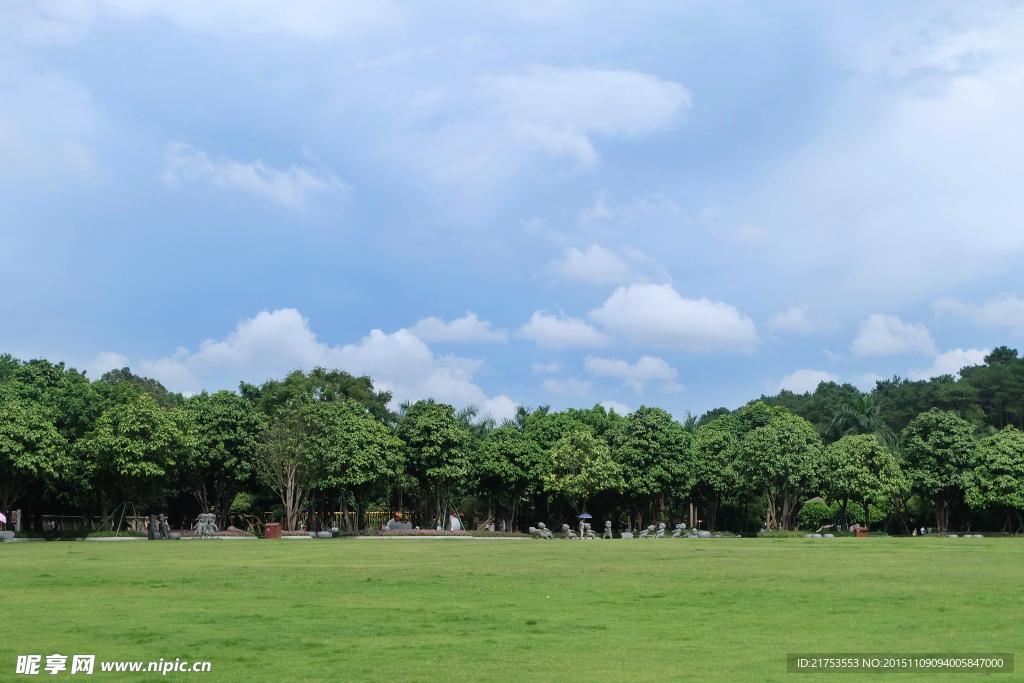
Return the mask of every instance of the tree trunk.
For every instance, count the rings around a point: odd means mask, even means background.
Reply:
[[[936,501],[934,504],[934,508],[936,523],[939,533],[948,533],[948,511],[944,502]]]
[[[847,508],[849,498],[847,494],[844,498],[841,515],[842,523],[842,527],[845,532],[849,527],[848,523]]]
[[[865,499],[863,502],[863,506],[865,515],[864,520],[865,518],[865,526],[870,532],[870,519],[869,502]]]

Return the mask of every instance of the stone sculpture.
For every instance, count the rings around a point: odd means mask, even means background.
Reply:
[[[562,524],[562,531],[564,535],[564,540],[575,540],[577,535],[573,531],[568,524]]]
[[[553,538],[553,534],[546,527],[544,523],[538,523],[538,527],[529,527],[529,533],[536,538],[547,539]]]
[[[680,523],[676,525],[675,529],[672,534],[672,538],[680,538],[683,530],[685,529],[685,524]]]
[[[148,515],[147,534],[147,540],[157,540],[159,531],[157,526],[156,519],[155,515]]]
[[[626,539],[631,539],[635,536],[633,534],[630,530],[626,530],[621,533],[621,538]]]
[[[656,534],[655,534],[654,538],[663,538],[664,536],[666,525],[663,523],[659,523]]]
[[[165,515],[161,513],[158,516],[160,539],[165,540],[171,540],[169,525],[167,524]]]
[[[589,523],[585,523],[583,526],[583,538],[588,540],[597,538],[596,534]]]
[[[218,530],[219,530],[215,520],[215,515],[211,513],[201,513],[199,517],[193,533],[193,539],[206,539],[215,538]]]
[[[604,532],[602,536],[603,539],[613,539],[612,530],[612,525],[611,521],[606,521],[604,527]]]
[[[640,533],[639,538],[649,538],[649,534],[655,530],[655,526],[651,525]]]

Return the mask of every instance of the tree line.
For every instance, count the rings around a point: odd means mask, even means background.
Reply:
[[[735,410],[722,408],[677,420],[660,408],[643,406],[626,416],[603,408],[555,410],[523,407],[500,425],[471,405],[461,410],[427,399],[394,407],[390,392],[375,390],[371,378],[321,368],[254,385],[184,397],[123,367],[94,380],[62,363],[0,356],[0,510],[25,509],[34,528],[41,529],[41,515],[59,512],[104,518],[121,502],[131,501],[139,511],[168,511],[175,520],[213,511],[225,527],[235,514],[271,515],[293,530],[305,518],[314,530],[341,510],[342,525],[362,525],[367,510],[407,511],[419,527],[445,524],[448,510],[456,510],[479,529],[500,522],[515,530],[541,520],[556,525],[585,513],[632,529],[661,521],[734,531],[813,529],[856,522],[902,534],[923,523],[944,532],[952,527],[1015,531],[1021,527],[1024,494],[1024,362],[1013,349],[1001,346],[985,358],[985,364],[926,381],[882,380],[867,394],[848,384],[822,382],[814,392],[760,397]]]

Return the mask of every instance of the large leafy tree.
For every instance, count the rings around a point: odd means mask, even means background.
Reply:
[[[276,411],[267,430],[261,436],[261,442],[256,452],[256,471],[261,480],[278,495],[284,507],[286,530],[296,530],[301,506],[305,496],[318,480],[320,473],[315,463],[307,454],[311,428],[304,404],[293,404]]]
[[[710,530],[716,528],[718,507],[724,495],[745,492],[737,462],[739,451],[739,425],[736,419],[729,416],[721,416],[716,419],[705,421],[696,429],[691,445],[689,492],[693,499],[704,504],[704,508],[708,511],[708,521]]]
[[[618,422],[609,433],[612,457],[621,469],[625,484],[624,491],[638,504],[648,516],[653,515],[655,502],[659,503],[662,517],[665,513],[665,498],[681,487],[687,487],[690,474],[688,458],[691,435],[663,409],[643,406]]]
[[[742,410],[738,420],[747,430],[740,442],[739,449],[743,472],[752,485],[762,490],[766,504],[766,523],[769,530],[783,529],[790,530],[795,528],[794,519],[799,496],[813,486],[822,447],[817,429],[804,419],[793,415],[784,408],[770,408],[759,402]]]
[[[185,453],[179,468],[204,514],[215,508],[222,527],[227,527],[231,504],[236,494],[252,477],[261,434],[267,427],[267,417],[250,401],[230,391],[223,390],[211,395],[204,392],[186,400],[183,412],[193,439],[193,446]]]
[[[513,528],[520,503],[524,501],[534,486],[539,474],[538,469],[544,460],[542,451],[533,439],[521,433],[515,424],[510,424],[491,431],[480,445],[472,462],[472,474],[478,491],[489,499],[489,520],[493,515],[493,501],[497,500],[510,514],[509,526]]]
[[[369,376],[354,376],[341,370],[317,367],[307,374],[300,370],[293,371],[282,380],[269,380],[258,387],[244,382],[240,385],[240,395],[257,403],[266,414],[272,415],[282,408],[299,402],[303,403],[322,402],[358,403],[383,424],[392,424],[395,417],[387,407],[393,397],[390,391],[376,391]]]
[[[902,454],[913,491],[933,506],[938,530],[943,533],[947,531],[949,510],[960,498],[965,482],[965,473],[973,467],[974,440],[972,426],[955,412],[933,408],[911,421],[902,432]]]
[[[454,407],[429,400],[422,400],[410,406],[396,428],[396,434],[407,446],[406,456],[410,473],[420,481],[422,513],[437,521],[449,504],[452,486],[465,478],[469,470],[469,459],[472,442],[471,434],[457,417]]]
[[[51,421],[47,411],[35,403],[15,398],[4,397],[0,391],[0,511],[9,511],[31,485],[38,483],[54,483],[66,474],[71,464],[67,451],[68,445]]]
[[[108,492],[126,501],[149,502],[159,497],[170,473],[191,446],[190,435],[182,432],[180,416],[161,408],[149,394],[138,392],[124,383],[124,401],[107,408],[96,423],[95,428],[81,440],[81,449],[86,457],[91,459],[99,473],[112,487]]]
[[[891,450],[874,434],[846,435],[826,448],[821,465],[821,482],[832,497],[843,500],[842,511],[843,525],[847,523],[847,504],[851,498],[860,501],[863,507],[865,523],[870,524],[869,503],[884,500],[893,501],[895,506],[909,492],[909,484]]]
[[[369,492],[376,484],[397,481],[403,473],[405,444],[388,428],[358,403],[320,402],[309,406],[310,426],[307,453],[312,469],[318,476],[312,487],[320,494],[321,508],[330,491],[351,492],[360,508],[364,507]]]
[[[625,485],[620,466],[611,458],[609,446],[602,440],[597,438],[588,430],[580,429],[571,432],[562,437],[551,450],[544,479],[544,490],[550,494],[561,495],[580,514],[586,512],[586,503],[594,494],[611,489],[622,489]]]
[[[1012,426],[1008,426],[999,432],[980,441],[975,452],[975,468],[965,474],[966,502],[973,508],[1001,508],[1007,512],[1007,525],[1011,525],[1013,512],[1017,513],[1019,523],[1021,513],[1024,509],[1024,433]]]

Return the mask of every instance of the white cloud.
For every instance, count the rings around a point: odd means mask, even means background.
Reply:
[[[545,379],[542,385],[544,389],[550,393],[565,396],[584,396],[592,393],[592,383],[588,381],[581,381],[574,378],[568,378],[563,380],[555,379]]]
[[[396,401],[433,397],[437,400],[459,405],[474,403],[497,413],[506,402],[500,397],[491,399],[471,380],[484,361],[453,356],[435,356],[423,341],[406,329],[389,334],[374,329],[357,344],[331,347],[317,340],[308,323],[296,309],[283,309],[272,312],[263,312],[239,323],[234,331],[221,341],[204,340],[195,353],[182,347],[172,356],[153,361],[143,361],[140,365],[143,374],[157,378],[172,390],[193,391],[202,389],[207,378],[227,375],[236,380],[259,383],[271,377],[280,377],[297,368],[308,370],[316,366],[342,369],[355,375],[369,374],[378,389],[391,389]]]
[[[505,419],[511,419],[515,417],[516,409],[520,404],[510,399],[508,396],[503,395],[490,399],[485,400],[481,406],[482,413],[488,414],[496,420],[499,424]]]
[[[873,372],[870,372],[856,377],[853,383],[856,387],[863,391],[870,391],[874,389],[877,381],[884,380],[885,378]]]
[[[684,298],[671,285],[635,284],[628,287],[619,287],[601,308],[591,311],[589,316],[606,327],[621,333],[636,342],[648,343],[699,351],[722,350],[751,350],[758,342],[754,323],[731,305],[706,299],[695,300]]]
[[[613,400],[600,401],[600,405],[604,407],[607,410],[614,410],[619,416],[626,416],[633,411],[625,405]]]
[[[555,272],[570,278],[599,282],[620,282],[627,281],[631,278],[632,270],[621,258],[612,252],[593,243],[584,253],[574,247],[568,249],[565,263],[553,263],[550,268]]]
[[[285,4],[271,0],[224,0],[214,3],[197,0],[179,0],[169,3],[158,0],[85,0],[70,2],[58,0],[42,0],[19,17],[23,36],[31,40],[67,40],[80,36],[106,18],[142,20],[154,18],[168,22],[188,30],[205,33],[263,35],[284,35],[315,40],[349,38],[364,35],[374,28],[391,27],[404,20],[404,11],[396,4],[386,0],[370,3],[339,3],[320,0],[293,0]]]
[[[630,247],[625,247],[621,250],[626,260],[613,252],[593,243],[585,252],[575,248],[568,248],[564,262],[553,262],[548,265],[548,269],[551,273],[568,278],[600,283],[647,282],[653,281],[670,282],[671,278],[663,266],[658,260]]]
[[[929,332],[922,323],[903,323],[898,317],[881,314],[873,314],[861,322],[858,334],[851,346],[851,351],[857,356],[891,355],[907,353],[936,353],[935,344]]]
[[[776,314],[768,324],[769,329],[774,330],[780,330],[804,334],[811,332],[813,328],[807,316],[808,305],[802,305],[800,306],[793,306],[783,313]]]
[[[129,360],[127,356],[114,352],[101,352],[95,358],[91,364],[87,367],[87,375],[94,380],[99,379],[102,375],[108,371],[125,367],[129,365]]]
[[[532,367],[534,372],[537,373],[549,374],[557,372],[563,369],[563,365],[558,362],[551,362],[546,364],[538,363],[534,363]]]
[[[679,85],[644,73],[587,68],[565,69],[543,65],[534,67],[524,74],[509,74],[484,78],[479,91],[495,100],[500,110],[507,116],[509,129],[514,135],[539,145],[551,154],[576,157],[584,165],[594,165],[600,158],[589,136],[595,135],[636,137],[668,127],[691,104],[689,91]]]
[[[984,357],[990,354],[990,349],[973,349],[963,350],[959,348],[936,356],[932,367],[926,370],[910,370],[908,374],[912,380],[925,380],[947,374],[959,377],[959,370],[965,366],[984,365]]]
[[[428,342],[508,342],[508,331],[504,329],[493,329],[490,322],[479,320],[476,314],[472,312],[467,312],[466,316],[453,320],[449,323],[445,323],[442,319],[435,317],[422,318],[410,331],[422,340]]]
[[[533,341],[540,346],[549,348],[596,347],[605,345],[611,341],[610,337],[598,331],[582,320],[562,315],[556,316],[549,314],[545,311],[536,311],[528,322],[519,329],[517,334],[522,337]]]
[[[642,392],[650,381],[660,381],[664,383],[663,388],[667,391],[681,391],[683,386],[675,382],[678,376],[678,371],[660,358],[645,355],[632,365],[625,360],[613,359],[606,359],[593,356],[587,356],[584,362],[584,368],[593,375],[601,377],[610,377],[619,379],[638,393]]]
[[[224,157],[212,158],[204,151],[182,142],[171,142],[167,148],[166,170],[161,180],[169,187],[175,187],[182,181],[206,181],[220,188],[230,188],[253,194],[295,208],[302,207],[310,195],[344,191],[350,188],[335,173],[294,165],[283,171],[268,166],[258,159],[247,163]]]
[[[783,377],[781,381],[773,386],[776,391],[786,389],[795,393],[800,394],[808,392],[813,392],[821,382],[837,382],[839,377],[829,372],[806,369],[800,369],[789,375]]]
[[[989,327],[1014,327],[1017,333],[1024,333],[1024,300],[1019,299],[1013,294],[1004,294],[998,297],[988,300],[982,305],[963,303],[953,298],[941,298],[935,301],[933,305],[936,314],[948,313],[966,317],[981,325]]]

